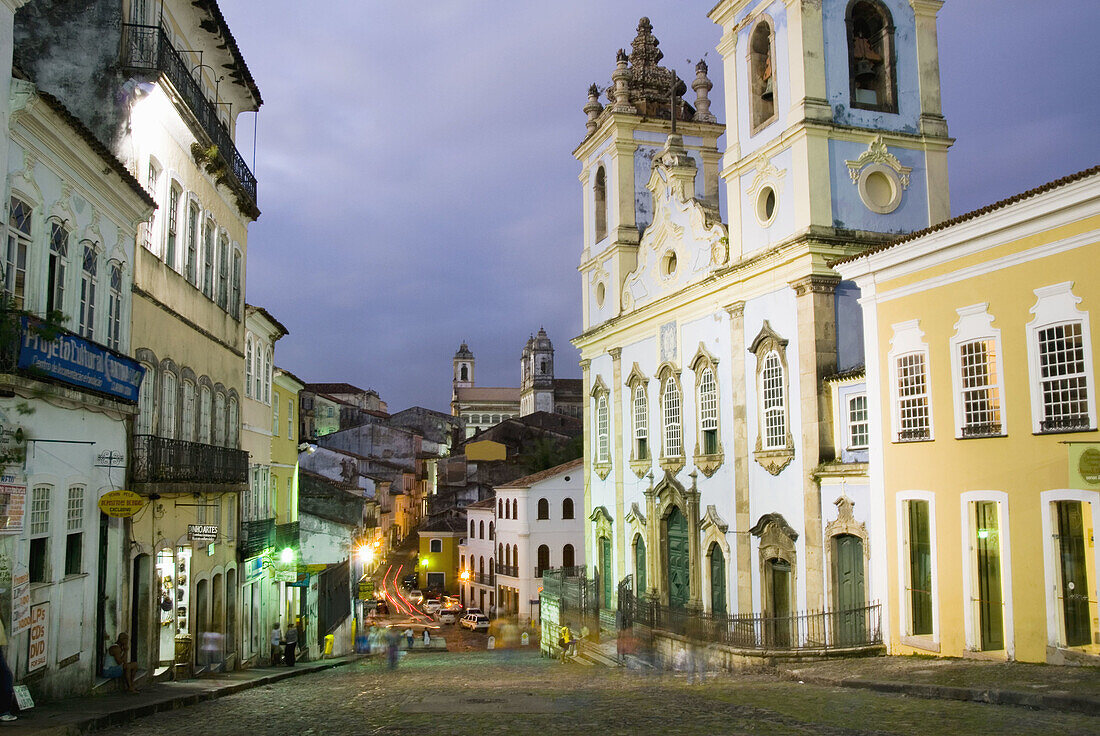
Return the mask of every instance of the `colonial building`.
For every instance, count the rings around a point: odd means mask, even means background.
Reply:
[[[496,601],[495,546],[496,501],[491,496],[466,506],[468,534],[459,544],[459,557],[460,600],[464,606],[479,608],[488,615],[495,612]]]
[[[135,519],[123,569],[133,572],[134,599],[125,628],[133,628],[133,651],[143,671],[165,675],[235,666],[239,610],[236,536],[239,493],[248,489],[248,454],[240,449],[239,420],[243,388],[245,262],[248,224],[258,216],[256,181],[234,143],[236,116],[259,108],[261,96],[216,2],[98,2],[29,2],[16,13],[15,44],[18,61],[41,88],[55,95],[111,147],[157,203],[156,215],[140,232],[134,261],[131,349],[146,370],[130,444],[130,487],[149,498],[149,510]],[[60,262],[54,273],[77,273]]]
[[[580,514],[583,490],[583,459],[579,458],[558,466],[497,486],[496,499],[496,584],[499,602],[497,614],[515,616],[525,620],[539,620],[539,592],[543,572],[553,568],[581,566],[585,565],[584,548],[584,520]]]
[[[854,279],[861,290],[867,351],[867,406],[875,537],[884,540],[875,588],[889,591],[888,641],[892,652],[1061,663],[1096,663],[1100,645],[1097,617],[1097,553],[1092,541],[1100,518],[1100,436],[1095,402],[1098,338],[1091,331],[1091,315],[1100,309],[1100,286],[1092,276],[1100,270],[1100,169],[1092,168],[903,238],[835,266],[845,278]]]
[[[581,387],[579,379],[562,379],[554,377],[554,349],[544,329],[540,328],[537,334],[530,336],[521,354],[521,384],[518,389],[506,387],[479,387],[475,385],[475,358],[466,343],[462,343],[453,360],[453,373],[451,413],[464,421],[467,438],[506,419],[540,412],[557,413],[580,418],[582,411]]]
[[[156,627],[155,618],[138,594],[129,595],[130,559],[126,519],[102,516],[97,502],[108,492],[126,487],[127,424],[136,412],[143,371],[132,357],[130,322],[137,227],[153,213],[154,201],[122,164],[59,100],[22,76],[11,80],[10,123],[0,133],[7,151],[4,194],[6,231],[0,283],[3,293],[0,357],[0,507],[0,574],[3,580],[3,624],[8,633],[7,660],[17,681],[27,685],[35,698],[50,699],[86,693],[93,688],[104,660],[100,641],[138,623],[147,634]],[[0,11],[0,27],[10,36],[13,18],[10,3]],[[0,72],[5,89],[10,77],[10,57]]]
[[[730,124],[721,126],[710,111],[708,68],[703,61],[695,66],[694,106],[684,102],[673,70],[660,65],[662,55],[648,19],[641,19],[630,52],[619,51],[605,107],[595,84],[589,91],[587,134],[574,153],[580,164],[585,233],[581,261],[584,331],[574,342],[581,349],[585,397],[585,548],[603,585],[602,606],[614,606],[614,582],[629,576],[637,593],[672,609],[751,613],[782,619],[804,609],[860,609],[884,592],[867,586],[869,493],[857,470],[836,476],[835,460],[846,460],[834,434],[833,384],[823,380],[863,364],[858,291],[828,267],[829,262],[947,218],[946,151],[951,142],[940,109],[935,23],[938,1],[872,0],[795,3],[722,0],[709,15],[724,31],[720,44]],[[796,635],[775,631],[771,646],[801,645]],[[725,186],[729,211],[724,220],[718,210],[718,187]],[[716,140],[726,134],[724,156]]]

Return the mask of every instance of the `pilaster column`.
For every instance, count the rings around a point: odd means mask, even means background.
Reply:
[[[702,598],[701,583],[702,577],[700,515],[700,495],[696,483],[698,473],[694,469],[689,475],[692,481],[690,489],[686,493],[686,500],[689,536],[689,606],[694,610],[702,610]]]
[[[943,4],[942,0],[910,0],[914,15],[922,132],[929,135],[947,136],[947,127],[942,115],[941,102],[941,86],[938,53],[937,15]]]
[[[725,307],[730,319],[731,371],[731,396],[733,411],[733,425],[732,429],[735,515],[734,521],[735,541],[735,562],[737,573],[737,610],[742,613],[752,613],[752,593],[751,541],[748,532],[752,525],[749,501],[749,454],[747,416],[747,398],[746,353],[744,327],[744,301],[739,301]]]
[[[836,372],[836,337],[835,292],[840,277],[833,275],[812,275],[791,283],[796,295],[796,307],[798,323],[798,385],[801,411],[800,446],[803,465],[804,531],[806,588],[807,601],[798,603],[801,609],[824,609],[826,605],[823,535],[820,487],[812,473],[819,464],[834,459],[831,401],[828,389],[821,379]]]
[[[622,348],[613,348],[608,351],[613,361],[613,384],[611,388],[613,420],[612,448],[611,455],[613,466],[615,490],[614,532],[616,549],[616,561],[615,566],[617,577],[616,582],[625,576],[626,542],[625,530],[624,467],[627,455],[623,451],[623,434],[622,427],[624,423],[621,358]]]
[[[586,441],[583,444],[584,511],[585,527],[584,533],[585,547],[585,560],[591,562],[594,558],[593,542],[590,523],[588,521],[593,511],[590,480],[592,472],[592,460],[590,442]],[[592,422],[590,393],[591,389],[590,360],[585,358],[579,362],[582,370],[582,436],[587,439],[592,436],[591,431]]]
[[[658,586],[658,575],[659,533],[660,521],[657,517],[656,500],[656,492],[653,482],[653,474],[651,470],[647,478],[649,482],[647,488],[643,491],[646,505],[646,524],[645,533],[647,549],[646,554],[646,571],[649,588],[648,595],[653,599],[658,599],[662,586]]]

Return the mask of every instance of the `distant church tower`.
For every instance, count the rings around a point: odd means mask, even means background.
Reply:
[[[474,375],[475,359],[467,344],[463,341],[453,359],[452,414],[456,411],[459,388],[469,388],[474,386]]]
[[[530,337],[523,350],[521,360],[521,377],[520,416],[526,416],[539,410],[551,413],[555,412],[554,389],[553,346],[544,329],[540,327],[538,334]]]

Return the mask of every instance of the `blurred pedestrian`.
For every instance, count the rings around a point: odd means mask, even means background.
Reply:
[[[282,632],[277,621],[273,626],[270,636],[270,650],[271,666],[277,666],[281,659]]]
[[[284,658],[287,666],[292,668],[295,664],[296,658],[296,652],[298,644],[298,630],[296,626],[289,626],[286,632],[285,639],[285,651]]]
[[[566,662],[569,655],[569,651],[572,643],[572,637],[568,626],[562,626],[559,631],[559,638],[558,642],[561,653],[561,662]]]
[[[412,628],[408,626],[404,632],[407,643],[407,648],[411,649],[413,645],[414,635]]]
[[[429,630],[425,627],[423,634],[423,641],[425,648],[430,648],[431,642],[431,636]]]
[[[399,646],[400,638],[396,629],[390,628],[386,630],[387,661],[390,669],[396,669],[399,655]]]
[[[108,678],[120,678],[123,686],[129,693],[139,693],[134,684],[137,662],[129,661],[128,652],[129,638],[127,632],[120,632],[114,644],[108,648],[108,658],[103,670],[103,675]]]
[[[6,662],[3,650],[8,644],[8,638],[1,620],[0,623],[0,711],[0,721],[9,722],[18,719],[11,711],[15,702],[13,680],[13,676]]]

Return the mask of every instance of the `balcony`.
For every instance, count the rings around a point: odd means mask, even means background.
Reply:
[[[257,182],[235,145],[229,131],[218,118],[216,106],[206,98],[199,83],[192,77],[189,66],[172,45],[166,33],[161,27],[124,23],[122,33],[122,65],[129,69],[160,72],[171,83],[177,94],[186,104],[209,141],[216,147],[217,156],[224,161],[224,171],[213,161],[204,162],[208,170],[219,178],[225,176],[227,183],[248,201],[241,203],[251,210],[257,210]]]
[[[280,550],[288,548],[292,548],[297,549],[300,545],[300,537],[299,522],[292,522],[276,525],[274,533],[275,537],[275,546]]]
[[[238,546],[239,553],[242,559],[248,559],[256,556],[276,544],[276,527],[274,518],[268,518],[259,520],[243,521],[241,525]]]
[[[501,576],[518,577],[518,567],[514,565],[510,566],[502,565],[497,567],[497,574]]]
[[[239,491],[247,489],[248,475],[248,452],[238,449],[204,444],[149,435],[134,435],[131,458],[131,480],[135,483],[201,483],[207,485],[240,485]],[[210,490],[227,490],[222,488]]]

